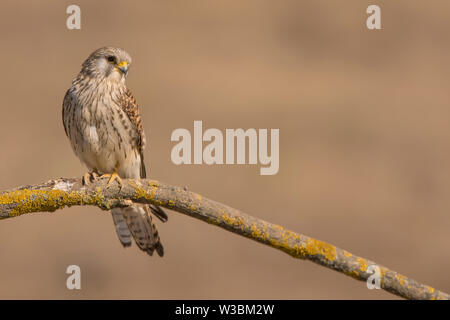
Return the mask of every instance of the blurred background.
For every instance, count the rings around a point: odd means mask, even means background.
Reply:
[[[105,45],[122,46],[134,59],[127,82],[138,101],[149,141],[145,154],[149,177],[189,189],[263,219],[328,242],[379,263],[436,288],[450,292],[450,245],[450,92],[450,40],[450,2],[444,0],[418,1],[334,1],[330,0],[278,1],[75,1],[21,1],[3,0],[0,15],[1,60],[0,95],[0,190],[47,181],[52,178],[80,176],[86,171],[74,154],[64,133],[61,117],[62,99],[85,58],[94,50]],[[135,245],[125,250],[118,241],[109,212],[89,207],[74,207],[52,213],[30,214],[0,222],[0,298],[123,299],[396,299],[382,290],[368,290],[366,284],[306,261],[296,260],[281,252],[172,211],[168,223],[158,225],[166,251],[164,258],[146,256]],[[203,128],[280,128],[280,170],[276,176],[261,176],[257,165],[174,165],[170,159],[172,130],[179,128],[193,129],[193,120],[203,120]],[[366,27],[366,7],[371,4],[381,5],[382,31],[369,31]],[[66,290],[66,267],[72,263],[81,266],[82,290]],[[72,3],[81,6],[81,30],[66,29],[66,7]]]

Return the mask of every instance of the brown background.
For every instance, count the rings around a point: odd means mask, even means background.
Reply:
[[[61,103],[66,89],[90,51],[107,44],[125,48],[134,57],[128,83],[140,104],[149,143],[145,154],[151,178],[179,185],[269,221],[334,244],[445,291],[450,291],[450,234],[450,125],[449,81],[450,59],[450,3],[446,1],[277,1],[19,1],[3,1],[0,13],[1,64],[0,93],[0,190],[63,176],[80,176],[85,170],[72,152],[61,122]],[[95,208],[77,207],[52,213],[32,214],[0,222],[0,298],[193,298],[374,299],[395,297],[379,290],[368,290],[365,284],[313,264],[291,258],[285,254],[171,211],[169,222],[159,226],[167,256],[150,258],[134,247],[124,250],[117,240],[110,215]],[[170,160],[170,133],[177,128],[193,129],[193,120],[203,120],[203,128],[280,128],[280,172],[274,176],[259,176],[259,166],[175,166]],[[370,31],[365,28],[366,8],[370,4],[382,5],[382,31]],[[67,291],[65,268],[72,263],[82,267],[82,291]],[[66,7],[74,2],[82,6],[82,30],[66,30]]]

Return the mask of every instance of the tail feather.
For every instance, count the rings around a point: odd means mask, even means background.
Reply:
[[[123,220],[126,224],[129,235],[131,233],[136,243],[140,249],[152,256],[155,249],[160,257],[164,255],[164,250],[160,240],[156,226],[152,221],[152,218],[149,211],[151,210],[148,205],[135,205],[124,208],[113,209],[113,213],[117,209],[121,213]],[[113,218],[116,225],[116,230],[120,240],[124,245],[123,239],[125,238],[119,234],[119,230],[122,230],[123,223],[119,228],[113,214]]]
[[[122,213],[122,209],[118,208],[116,208],[111,211],[116,230],[116,232],[120,241],[124,247],[128,247],[131,246],[131,234],[129,230],[128,226]]]
[[[167,222],[168,218],[167,214],[163,211],[160,207],[152,205],[149,205],[151,212],[163,222]]]

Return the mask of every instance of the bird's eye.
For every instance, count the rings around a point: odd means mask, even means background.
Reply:
[[[113,56],[109,56],[108,55],[107,60],[112,63],[116,63],[116,58]]]

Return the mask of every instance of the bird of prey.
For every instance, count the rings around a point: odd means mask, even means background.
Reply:
[[[131,92],[126,86],[125,81],[131,61],[130,55],[122,49],[113,47],[104,47],[95,51],[84,61],[80,72],[74,79],[63,100],[62,116],[65,132],[70,140],[73,151],[89,171],[84,176],[84,183],[89,183],[100,175],[109,177],[109,183],[117,182],[121,184],[121,178],[130,178],[135,179],[146,178],[146,172],[143,153],[146,142],[142,121],[137,103]],[[131,246],[131,235],[140,249],[152,255],[155,250],[162,257],[164,252],[156,227],[152,221],[150,211],[162,221],[167,221],[167,216],[161,208],[151,205],[134,204],[128,207],[112,209],[112,215],[118,237],[124,247]]]

